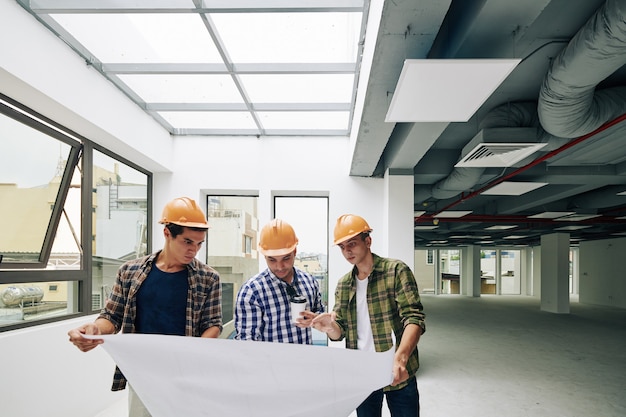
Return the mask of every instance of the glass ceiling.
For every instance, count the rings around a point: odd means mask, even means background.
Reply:
[[[347,136],[350,132],[369,0],[218,0],[16,0],[68,44],[92,66],[117,86],[131,99],[174,135],[320,135]]]

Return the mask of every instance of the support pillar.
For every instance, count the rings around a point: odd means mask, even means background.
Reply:
[[[470,245],[463,248],[461,258],[462,262],[461,281],[461,294],[473,297],[479,297],[481,293],[480,258],[480,247],[475,245]]]
[[[386,253],[381,255],[401,260],[406,263],[414,272],[414,203],[413,199],[414,191],[414,178],[412,170],[387,170],[384,179],[384,209],[383,218],[385,225],[383,240]],[[379,237],[382,231],[376,231]]]
[[[569,233],[555,233],[541,236],[541,310],[556,313],[570,313],[569,296]]]

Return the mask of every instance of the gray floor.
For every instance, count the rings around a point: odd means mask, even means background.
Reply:
[[[539,300],[530,297],[510,296],[483,296],[478,298],[424,295],[423,301],[427,319],[427,332],[420,342],[421,367],[418,376],[422,410],[421,417],[442,417],[446,416],[515,417],[530,416],[539,417],[626,416],[626,310],[582,305],[573,299],[570,305],[570,314],[554,314],[540,311]]]
[[[421,367],[417,378],[421,397],[421,417],[610,417],[626,417],[626,310],[582,305],[573,299],[570,306],[571,314],[555,314],[540,311],[538,300],[530,297],[484,295],[478,299],[455,295],[422,295],[427,319],[427,332],[420,342]],[[118,417],[126,415],[126,403],[121,402],[98,417]],[[390,416],[385,406],[383,417]]]

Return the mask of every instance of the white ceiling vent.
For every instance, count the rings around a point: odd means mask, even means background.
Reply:
[[[546,145],[545,143],[479,143],[454,166],[457,167],[509,167],[530,155]]]

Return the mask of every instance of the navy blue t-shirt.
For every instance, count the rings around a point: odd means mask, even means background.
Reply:
[[[153,266],[148,276],[140,287],[136,297],[137,307],[135,327],[138,333],[173,335],[185,336],[185,327],[188,287],[188,273],[186,268],[181,271],[172,273],[164,272]]]

